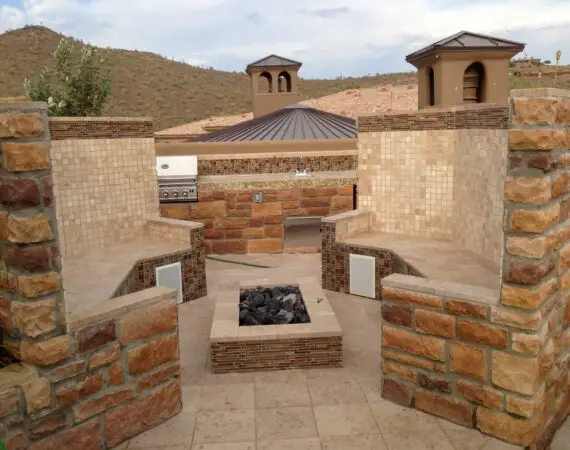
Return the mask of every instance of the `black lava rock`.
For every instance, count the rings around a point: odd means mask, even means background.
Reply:
[[[239,316],[239,326],[245,326],[281,324],[306,323],[310,323],[310,318],[298,287],[291,285],[268,287],[259,286],[254,289],[246,290],[240,293]]]

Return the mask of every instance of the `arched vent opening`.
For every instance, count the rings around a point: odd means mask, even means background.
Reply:
[[[484,101],[484,87],[485,79],[484,68],[482,64],[478,62],[475,62],[468,67],[464,72],[463,95],[463,99],[464,103],[480,103]]]

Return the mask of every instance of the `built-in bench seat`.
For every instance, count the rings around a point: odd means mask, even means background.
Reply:
[[[323,219],[324,246],[323,251],[323,283],[327,289],[339,290],[348,292],[348,254],[353,253],[362,253],[384,259],[387,252],[393,253],[400,262],[391,261],[381,270],[380,278],[396,273],[420,276],[432,280],[455,285],[455,289],[467,291],[474,288],[479,292],[484,292],[487,296],[499,298],[500,282],[500,267],[492,262],[447,240],[401,234],[389,233],[374,230],[371,214],[366,211],[355,210]],[[326,274],[340,255],[344,255],[341,259],[345,265],[344,285],[337,289],[342,281],[333,282]],[[377,297],[380,297],[380,285],[378,281]],[[400,272],[402,267],[406,268]]]
[[[380,249],[388,249],[403,259],[426,277],[432,279],[444,280],[456,283],[481,286],[495,289],[499,289],[500,279],[500,267],[472,252],[464,249],[451,242],[446,240],[399,234],[372,231],[359,234],[345,238],[339,241],[350,245],[367,246]]]
[[[131,241],[112,244],[105,248],[94,250],[82,255],[62,258],[65,299],[68,323],[76,322],[83,317],[89,317],[117,302],[117,298],[156,286],[155,268],[163,265],[181,262],[182,292],[184,302],[205,295],[204,248],[196,248],[203,240],[192,235],[194,231],[200,231],[204,226],[200,223],[154,217],[149,220],[143,235]]]

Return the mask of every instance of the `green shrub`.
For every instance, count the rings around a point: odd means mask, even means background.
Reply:
[[[98,116],[102,115],[110,93],[110,74],[108,70],[105,76],[101,74],[103,60],[97,60],[96,49],[88,44],[81,47],[79,62],[75,60],[72,43],[70,39],[63,38],[59,43],[53,55],[55,71],[54,75],[46,68],[41,70],[38,81],[34,83],[26,78],[24,82],[24,89],[30,100],[47,102],[49,115],[70,117],[79,116]]]

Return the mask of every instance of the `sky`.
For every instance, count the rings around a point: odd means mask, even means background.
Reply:
[[[556,50],[562,50],[561,64],[570,64],[570,0],[399,0],[395,1],[367,0],[36,0],[0,0],[0,33],[29,24],[43,25],[63,34],[77,38],[98,46],[147,51],[192,64],[230,71],[243,71],[247,64],[272,53],[303,62],[300,74],[302,78],[329,78],[416,70],[404,60],[406,54],[461,30],[492,35],[526,43],[526,55],[553,60]]]

